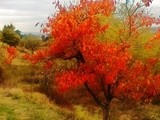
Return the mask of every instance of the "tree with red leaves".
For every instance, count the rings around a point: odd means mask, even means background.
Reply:
[[[150,101],[152,97],[160,93],[160,74],[152,71],[153,68],[158,59],[149,59],[144,63],[140,61],[134,59],[130,51],[130,46],[131,46],[129,42],[123,41],[121,43],[113,42],[101,42],[97,36],[102,33],[107,31],[109,24],[104,24],[102,25],[99,21],[99,16],[97,15],[110,16],[115,10],[115,4],[117,3],[112,0],[80,0],[80,3],[77,5],[70,5],[69,7],[65,7],[59,4],[59,1],[53,3],[58,9],[58,13],[52,17],[48,18],[49,21],[43,31],[49,33],[53,36],[54,40],[51,46],[47,47],[49,49],[39,50],[32,55],[24,55],[25,59],[29,60],[34,64],[38,62],[45,62],[45,68],[49,69],[51,65],[54,65],[54,59],[60,58],[64,60],[72,60],[76,61],[76,65],[70,69],[64,70],[56,74],[56,84],[58,87],[58,91],[63,92],[76,88],[79,86],[84,86],[93,99],[97,104],[103,111],[103,120],[107,120],[109,115],[110,104],[113,98],[123,99],[128,98],[133,99],[139,101]],[[128,22],[129,29],[131,34],[131,30],[135,21],[130,20],[136,20],[132,18],[124,22]],[[148,22],[154,22],[148,20],[150,18],[146,18],[139,15],[141,17],[147,20],[147,22],[142,19],[142,25],[148,26]],[[150,0],[142,0],[141,2],[147,7],[151,2]],[[136,19],[141,20],[139,18]]]

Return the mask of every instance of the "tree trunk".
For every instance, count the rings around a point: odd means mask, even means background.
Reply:
[[[109,114],[109,106],[106,108],[104,108],[102,109],[103,113],[103,120],[108,120]]]
[[[109,114],[110,104],[113,97],[111,96],[110,95],[109,97],[110,93],[107,95],[106,93],[106,103],[104,103],[101,101],[100,100],[90,88],[88,85],[87,81],[86,83],[84,83],[85,86],[87,90],[97,104],[102,110],[103,112],[103,120],[108,120]],[[109,91],[110,92],[110,89],[108,89]],[[108,88],[110,88],[109,86]]]

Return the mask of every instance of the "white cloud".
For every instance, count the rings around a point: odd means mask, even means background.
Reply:
[[[39,32],[40,28],[35,28],[35,24],[38,22],[40,22],[42,23],[46,21],[48,16],[52,14],[51,13],[55,12],[54,11],[54,7],[52,3],[54,1],[50,0],[0,0],[0,29],[2,29],[5,24],[9,24],[12,23],[15,27],[23,32]]]
[[[14,23],[12,24],[16,26],[15,27],[23,32],[38,32],[40,31],[40,27],[36,27],[35,29],[35,24],[39,22],[42,23],[47,21],[47,17],[53,13],[54,11],[54,5],[51,3],[55,0],[0,0],[0,29],[2,29],[5,24],[7,24]],[[160,14],[160,0],[153,0],[153,3],[151,7],[153,13],[157,16],[159,16]],[[70,0],[60,0],[62,4],[63,2],[68,3],[66,2]]]

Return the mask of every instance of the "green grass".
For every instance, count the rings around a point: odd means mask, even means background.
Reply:
[[[4,104],[0,104],[0,119],[14,120],[16,120],[15,113],[14,112],[14,108],[9,107],[11,106],[7,106]]]
[[[61,108],[50,102],[46,96],[42,94],[34,92],[30,93],[25,92],[24,93],[22,89],[15,88],[9,89],[4,89],[0,88],[0,120],[40,120],[65,120],[70,119],[68,118],[74,119],[74,115],[70,112],[72,111],[68,111],[65,109]]]
[[[99,113],[102,112],[98,109],[91,112],[93,113],[91,113],[85,108],[79,105],[80,106],[75,106],[75,112],[74,110],[75,118],[77,120],[102,120],[102,115]]]
[[[69,110],[65,108],[62,108],[58,106],[52,102],[43,94],[36,92],[24,92],[22,89],[18,88],[4,88],[6,89],[0,88],[0,120],[98,120],[102,119],[102,116],[100,114],[96,114],[100,112],[99,111],[95,111],[89,112],[86,108],[79,105],[78,106],[74,106],[72,110]]]

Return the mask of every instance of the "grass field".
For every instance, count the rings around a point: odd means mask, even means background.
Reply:
[[[43,94],[36,92],[24,92],[22,89],[18,88],[0,88],[0,120],[101,120],[102,118],[100,111],[95,112],[96,114],[91,113],[87,111],[87,109],[79,105],[80,106],[74,106],[74,109],[71,110],[57,106],[54,102],[52,102]],[[149,104],[151,105],[142,106],[138,108],[126,111],[119,111],[115,108],[117,107],[111,109],[111,113],[110,120],[160,120],[160,107],[158,106],[153,105]]]
[[[72,109],[70,108],[64,108],[55,104],[54,101],[49,100],[45,94],[35,91],[35,86],[37,86],[38,85],[32,83],[30,84],[26,82],[22,81],[25,79],[25,80],[31,78],[33,73],[32,68],[29,63],[25,61],[22,59],[20,59],[21,54],[20,52],[19,56],[14,59],[11,65],[6,65],[4,64],[4,60],[6,56],[5,48],[6,46],[5,44],[1,44],[0,47],[0,51],[1,57],[0,55],[1,66],[3,66],[4,70],[4,81],[0,83],[0,120],[87,120],[93,120],[91,119],[97,120],[101,118],[102,116],[98,114],[94,114],[87,111],[87,109],[79,105],[73,105]]]
[[[2,89],[1,87],[0,92],[0,119],[3,120],[59,120],[72,119],[72,117],[74,117],[70,112],[61,108],[59,108],[55,105],[51,104],[49,100],[47,99],[45,95],[38,93],[27,93],[22,91],[24,90],[16,88],[8,89]]]
[[[22,89],[18,88],[0,88],[0,120],[97,120],[101,119],[102,116],[98,114],[93,114],[87,111],[87,109],[82,107],[83,106],[73,106],[75,107],[71,110],[66,109],[68,108],[63,108],[58,106],[52,102],[43,94],[36,92],[24,92]]]
[[[71,108],[69,107],[65,107],[57,105],[53,99],[52,101],[44,94],[34,89],[37,87],[37,84],[29,83],[23,81],[27,79],[34,77],[32,75],[32,70],[30,65],[19,57],[18,57],[13,61],[12,65],[3,65],[5,74],[4,76],[4,80],[0,85],[0,120],[101,120],[102,118],[101,110],[97,107],[94,105],[94,109],[86,108],[88,107],[81,104],[73,104]],[[110,116],[109,120],[160,120],[160,106],[151,104],[147,105],[139,106],[135,108],[129,109],[123,109],[128,105],[122,104],[120,103],[115,100],[111,105]],[[0,58],[1,64],[4,59],[6,55],[4,45],[0,47],[0,54],[1,54]]]

